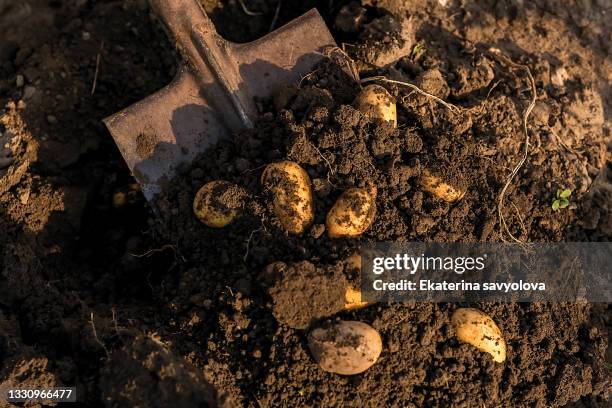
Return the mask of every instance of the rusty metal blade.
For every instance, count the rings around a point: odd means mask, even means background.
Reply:
[[[146,198],[151,201],[176,174],[178,165],[192,161],[194,157],[221,138],[227,138],[232,132],[252,126],[257,114],[253,97],[268,97],[282,85],[297,82],[322,58],[325,49],[336,45],[324,22],[315,9],[257,41],[245,44],[230,43],[219,36],[197,0],[153,0],[150,5],[161,19],[185,59],[174,81],[158,92],[104,120],[128,165],[139,183]]]

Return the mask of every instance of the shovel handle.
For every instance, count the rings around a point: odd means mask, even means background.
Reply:
[[[186,59],[193,56],[189,52],[192,47],[193,27],[198,26],[202,27],[202,40],[207,43],[213,44],[221,39],[217,33],[213,23],[206,14],[198,0],[149,0],[150,7],[158,18],[162,21],[169,37],[174,39],[177,47]]]
[[[150,5],[155,14],[160,18],[167,32],[168,36],[174,40],[185,61],[199,80],[204,81],[203,85],[209,85],[206,78],[212,78],[215,86],[204,86],[208,90],[210,99],[218,102],[220,111],[234,111],[243,128],[251,128],[253,125],[247,113],[247,109],[234,92],[240,87],[241,79],[239,72],[234,68],[238,65],[232,61],[233,44],[222,38],[217,32],[213,23],[206,14],[198,0],[149,0]]]

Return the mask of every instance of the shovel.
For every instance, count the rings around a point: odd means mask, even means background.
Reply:
[[[175,176],[180,165],[191,161],[208,147],[223,138],[227,138],[234,132],[252,127],[257,115],[254,98],[267,98],[282,86],[299,81],[323,57],[326,49],[334,47],[335,43],[322,18],[314,9],[258,40],[244,44],[237,44],[226,41],[218,35],[211,20],[207,17],[198,0],[150,0],[151,9],[160,18],[183,58],[176,77],[169,85],[143,100],[109,117],[104,120],[130,169],[140,185],[146,199],[152,201]]]

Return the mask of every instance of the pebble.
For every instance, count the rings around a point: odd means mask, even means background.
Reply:
[[[90,40],[91,38],[91,34],[89,32],[85,31],[82,34],[82,39],[86,41]]]
[[[24,86],[25,80],[23,75],[17,75],[16,78],[16,85],[19,89],[20,88]]]
[[[46,119],[47,119],[48,123],[54,125],[52,124],[57,124],[58,120],[57,119],[54,115],[48,115]]]

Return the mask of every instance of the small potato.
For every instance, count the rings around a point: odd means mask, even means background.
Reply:
[[[355,237],[359,236],[369,228],[374,219],[376,211],[376,189],[373,185],[371,188],[351,188],[345,191],[337,200],[327,216],[326,223],[326,227],[330,238],[350,237]]]
[[[348,285],[345,292],[345,310],[354,310],[364,308],[374,303],[371,302],[362,301],[362,296],[360,288]],[[359,253],[355,253],[347,258],[344,262],[345,264],[345,269],[351,272],[358,271],[358,274],[361,270],[361,256]]]
[[[418,183],[423,190],[441,199],[450,203],[455,202],[463,198],[466,192],[465,190],[456,185],[452,185],[448,182],[426,170],[424,170],[418,180]]]
[[[308,335],[308,344],[314,359],[322,369],[328,372],[344,375],[353,375],[363,372],[369,368],[377,361],[382,349],[382,341],[378,332],[367,324],[356,321],[341,321],[328,327],[315,329]]]
[[[284,229],[288,232],[294,234],[300,234],[310,225],[314,218],[314,211],[312,190],[310,178],[305,170],[296,163],[289,161],[280,162],[269,164],[264,171],[261,178],[261,182],[264,187],[272,191],[274,198],[274,211]]]
[[[501,363],[505,361],[506,357],[506,344],[500,329],[496,324],[489,316],[477,309],[471,308],[460,308],[454,312],[451,320],[457,337],[462,341],[472,345],[482,351],[491,354],[494,361]]]
[[[364,308],[372,304],[372,302],[362,301],[362,294],[360,289],[349,285],[346,289],[345,298],[345,307],[344,305],[345,310],[355,310],[359,309]]]
[[[356,98],[353,104],[357,109],[370,118],[374,120],[387,121],[395,128],[397,124],[397,117],[396,104],[394,99],[384,87],[372,84],[363,88]]]
[[[221,228],[226,226],[232,222],[238,213],[238,210],[243,207],[243,200],[245,196],[245,192],[238,186],[232,183],[225,181],[216,180],[208,183],[199,189],[193,201],[193,210],[198,219],[206,225],[213,228]]]

